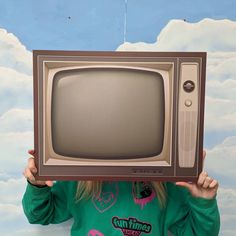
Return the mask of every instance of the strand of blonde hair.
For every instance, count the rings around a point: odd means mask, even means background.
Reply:
[[[81,201],[79,200],[85,199],[87,200],[93,197],[94,196],[99,196],[102,190],[102,181],[79,181],[77,185],[76,197],[76,201]],[[165,185],[161,182],[151,182],[152,185],[155,192],[161,208],[164,208],[166,203],[166,190]]]

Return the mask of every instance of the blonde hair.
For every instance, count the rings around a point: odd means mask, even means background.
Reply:
[[[102,189],[102,181],[79,181],[77,185],[76,197],[76,201],[81,201],[79,200],[85,199],[87,200],[93,197],[94,196],[100,196]],[[158,199],[160,207],[163,208],[165,207],[166,201],[166,190],[165,185],[161,182],[151,182],[152,185]]]

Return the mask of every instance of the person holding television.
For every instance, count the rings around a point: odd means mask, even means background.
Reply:
[[[74,217],[74,223],[71,229],[71,236],[79,235],[90,236],[110,236],[127,235],[125,236],[139,235],[166,236],[169,231],[178,236],[218,236],[220,225],[220,218],[216,198],[218,187],[218,182],[212,178],[204,171],[200,174],[197,183],[178,182],[174,183],[168,182],[164,183],[158,182],[125,182],[73,181],[58,181],[54,183],[51,181],[36,181],[34,176],[37,172],[33,156],[35,151],[32,150],[28,152],[32,155],[28,161],[28,165],[23,172],[28,182],[25,193],[22,200],[24,212],[30,223],[46,225],[52,223],[54,224],[63,222]],[[204,151],[204,158],[206,154]]]

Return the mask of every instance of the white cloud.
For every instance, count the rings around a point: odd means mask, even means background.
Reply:
[[[235,182],[236,177],[236,173],[234,168],[236,165],[236,136],[232,136],[234,137],[228,137],[221,143],[217,145],[211,149],[207,150],[207,156],[205,162],[206,169],[211,173],[219,175],[221,179],[225,178],[233,183]]]
[[[14,173],[22,173],[27,157],[27,150],[32,148],[33,144],[33,136],[32,129],[33,125],[32,120],[33,116],[32,111],[33,98],[32,62],[32,53],[28,51],[14,35],[1,28],[0,31],[0,89],[0,141],[1,157],[0,174],[2,178],[6,179],[6,175],[10,176]]]
[[[222,131],[220,132],[229,131],[236,131],[236,101],[228,99],[217,98],[213,97],[206,96],[205,120],[205,131]],[[222,85],[222,89],[224,89],[223,87]]]
[[[1,204],[0,202],[0,211],[2,216],[1,219],[2,223],[6,222],[10,220],[17,220],[22,214],[21,206],[17,206],[13,204]]]
[[[235,213],[236,205],[236,190],[231,188],[219,188],[218,193],[217,200],[218,198],[218,204],[220,212],[221,218],[221,234],[219,235],[226,236],[232,236],[236,234],[236,224],[235,226],[236,218],[236,211]]]
[[[206,121],[205,123],[206,129],[204,130],[209,131],[217,131],[221,132],[226,131],[236,131],[236,112],[229,114],[221,114],[218,116],[214,114],[208,113],[206,115]]]
[[[33,132],[33,114],[32,110],[12,109],[3,114],[0,118],[0,146],[1,154],[0,177],[0,181],[8,178],[11,176],[18,176],[22,173],[24,168],[27,163],[27,160],[29,156],[27,152],[29,149],[33,149],[33,139],[34,141]]]
[[[27,160],[29,155],[27,154],[28,150],[33,148],[33,132],[19,132],[17,133],[11,132],[7,133],[0,133],[0,142],[1,158],[0,173],[7,173],[10,175],[21,175],[26,164],[27,164]]]
[[[150,44],[141,42],[135,43],[129,43],[127,42],[118,47],[118,50],[126,50],[137,51],[141,50],[152,51],[169,51],[173,50],[178,51],[206,51],[210,52],[225,51],[229,52],[236,51],[236,45],[235,41],[236,35],[235,26],[236,28],[236,22],[228,20],[219,20],[205,19],[197,23],[189,23],[182,20],[171,20],[160,33],[158,37],[156,43]]]
[[[236,211],[235,213],[236,205],[236,190],[231,188],[219,188],[218,194],[217,199],[218,197],[218,204],[220,208],[223,212],[225,214],[225,218],[223,218],[223,220],[227,220],[227,215],[232,214],[234,214],[236,218]]]
[[[0,231],[0,235],[7,235],[7,233],[11,232],[16,228],[20,227],[26,223],[27,222],[25,217],[23,211],[21,204],[21,201],[26,184],[26,180],[22,177],[21,179],[9,179],[6,181],[0,181]]]
[[[24,177],[19,178],[21,179],[9,179],[5,181],[1,180],[0,181],[0,202],[3,206],[3,204],[8,205],[6,204],[11,205],[13,204],[19,206],[21,205],[21,200],[27,183]]]
[[[207,93],[211,94],[211,96],[218,98],[229,99],[235,101],[236,101],[235,96],[236,92],[236,75],[234,79],[227,79],[223,81],[217,80],[211,80],[207,81]],[[233,63],[232,65],[234,65]],[[231,77],[233,78],[233,76]],[[223,76],[222,77],[223,79]]]
[[[6,171],[4,172],[0,172],[0,180],[5,181],[11,178],[11,177]]]
[[[32,55],[18,39],[18,38],[11,33],[9,33],[4,29],[0,29],[0,66],[7,68],[11,68],[22,73],[31,74],[32,72]]]
[[[17,108],[9,110],[1,116],[0,117],[0,124],[1,124],[0,128],[0,132],[4,133],[9,132],[21,132],[32,131],[33,127],[33,113],[32,109],[20,109]]]
[[[231,65],[235,65],[236,61],[236,52],[214,52],[216,53],[209,52],[208,55],[208,65],[207,76],[210,81],[212,79],[217,80],[234,79],[236,76],[236,67]]]
[[[66,222],[68,223],[63,223],[59,225],[40,226],[36,225],[24,225],[24,226],[20,228],[15,230],[11,230],[10,234],[8,231],[6,234],[0,234],[3,236],[30,236],[34,235],[41,236],[47,235],[52,236],[61,236],[70,235],[71,222]]]
[[[1,79],[0,88],[0,114],[4,113],[5,112],[9,109],[16,108],[31,108],[33,101],[32,103],[33,98],[32,97],[33,93],[32,91],[33,87],[33,83],[32,76],[30,76],[24,73],[21,73],[13,69],[5,67],[0,67],[0,81]]]

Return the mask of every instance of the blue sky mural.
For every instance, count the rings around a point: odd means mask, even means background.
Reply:
[[[205,147],[207,151],[206,168],[208,172],[219,180],[220,186],[218,197],[222,220],[221,236],[236,236],[236,173],[234,169],[236,165],[236,25],[236,2],[232,0],[225,1],[215,0],[198,0],[194,1],[182,0],[175,1],[157,0],[55,0],[45,1],[17,0],[0,0],[0,148],[1,152],[0,165],[0,234],[4,236],[51,235],[68,235],[70,222],[61,225],[41,227],[29,225],[24,216],[21,205],[21,199],[25,186],[25,180],[22,176],[23,169],[27,162],[27,150],[33,147],[32,72],[32,49],[87,50],[118,50],[141,51],[208,51],[206,98],[205,129]]]

